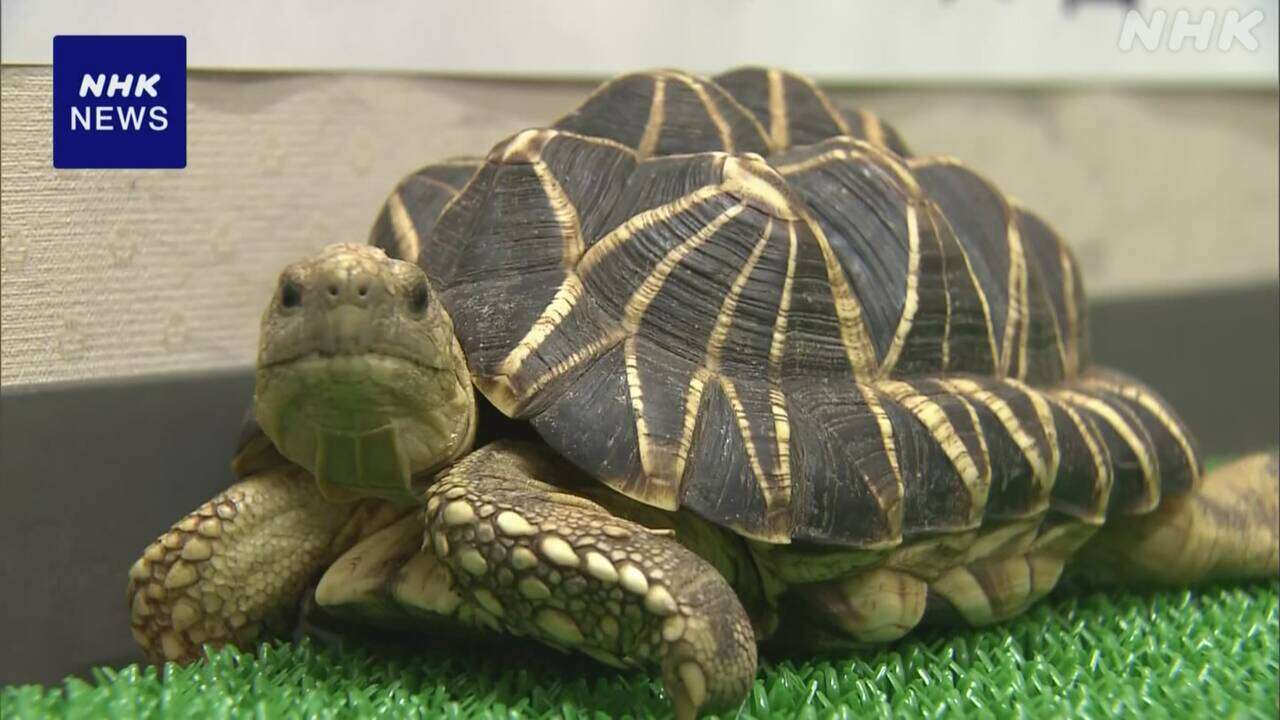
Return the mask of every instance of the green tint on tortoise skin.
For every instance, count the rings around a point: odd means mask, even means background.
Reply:
[[[310,260],[293,264],[282,273],[276,296],[263,314],[254,409],[259,424],[284,456],[315,475],[326,497],[336,500],[370,495],[408,504],[419,500],[421,488],[412,487],[411,478],[431,474],[471,449],[475,433],[475,401],[449,315],[433,297],[424,274],[411,263],[390,260],[370,246],[337,245]]]
[[[1137,380],[1090,364],[1080,267],[1049,225],[954,159],[912,157],[896,131],[869,113],[842,108],[810,82],[781,70],[747,68],[709,80],[670,70],[615,78],[550,127],[518,132],[480,159],[431,164],[400,182],[375,222],[370,246],[338,245],[287,268],[263,317],[255,413],[262,432],[249,434],[233,464],[242,480],[159,537],[130,571],[131,627],[151,659],[190,662],[204,643],[245,645],[287,629],[313,586],[315,612],[430,638],[441,627],[524,636],[619,667],[657,668],[678,718],[733,708],[745,698],[755,676],[758,644],[825,652],[893,641],[922,624],[991,625],[1026,611],[1067,573],[1101,582],[1168,584],[1277,575],[1277,470],[1275,456],[1255,455],[1203,477],[1193,437],[1163,400]],[[473,448],[481,402],[532,429],[536,443],[503,438]]]

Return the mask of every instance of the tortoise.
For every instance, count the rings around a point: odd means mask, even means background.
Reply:
[[[620,667],[657,666],[677,718],[733,707],[747,695],[757,668],[757,643],[803,651],[829,651],[891,641],[924,624],[986,625],[1011,617],[1046,595],[1066,572],[1091,582],[1173,584],[1277,574],[1277,455],[1255,454],[1203,478],[1194,438],[1167,403],[1136,379],[1091,364],[1080,265],[1050,225],[955,159],[914,155],[894,129],[869,112],[844,109],[804,77],[776,69],[746,67],[709,79],[666,69],[612,79],[552,126],[522,131],[498,143],[486,157],[434,163],[408,176],[390,193],[366,244],[337,244],[285,269],[262,318],[254,406],[232,463],[238,481],[157,538],[128,573],[131,628],[150,660],[193,662],[205,644],[246,646],[290,632],[304,603],[318,614],[413,632],[489,631],[525,636]]]

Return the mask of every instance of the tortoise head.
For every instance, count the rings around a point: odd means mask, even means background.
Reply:
[[[254,407],[259,424],[284,456],[315,474],[325,495],[337,500],[369,495],[412,502],[418,495],[412,479],[440,468],[468,451],[475,437],[475,402],[465,359],[455,337],[451,319],[435,295],[424,272],[415,264],[389,258],[380,248],[360,245],[331,245],[313,257],[284,268],[275,293],[262,318]]]

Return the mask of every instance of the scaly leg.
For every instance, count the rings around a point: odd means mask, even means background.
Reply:
[[[1096,531],[1093,527],[1070,521],[1046,522],[1034,519],[993,524],[976,531],[939,536],[907,543],[864,568],[851,568],[846,576],[791,586],[783,596],[783,621],[774,643],[791,650],[824,650],[863,646],[898,639],[920,625],[955,624],[986,625],[1019,615],[1052,590],[1061,575],[1064,563]]]
[[[1254,454],[1222,467],[1204,477],[1199,486],[1186,495],[1166,500],[1151,514],[1111,520],[1082,551],[1070,568],[1081,580],[1103,583],[1181,585],[1221,579],[1275,578],[1280,572],[1280,455],[1274,452]]]
[[[692,718],[701,710],[726,709],[744,700],[756,671],[756,646],[751,623],[732,589],[712,566],[670,537],[614,515],[596,503],[542,481],[572,472],[531,446],[497,442],[478,451],[442,475],[428,493],[425,527],[430,557],[448,569],[447,577],[434,571],[430,560],[414,561],[423,567],[413,573],[400,572],[395,583],[411,582],[416,572],[432,597],[419,599],[419,605],[440,612],[465,614],[477,624],[533,637],[558,648],[577,650],[613,666],[658,663],[678,718]]]
[[[302,596],[314,576],[356,540],[405,514],[380,500],[340,505],[323,500],[313,478],[296,466],[283,465],[242,480],[186,516],[152,544],[130,570],[128,591],[133,635],[151,662],[192,662],[200,657],[202,644],[220,646],[229,642],[245,649],[264,636],[289,634]]]
[[[770,642],[782,650],[807,652],[838,650],[892,641],[904,636],[919,623],[925,611],[928,587],[925,582],[907,573],[887,568],[874,568],[855,572],[847,577],[805,584],[790,589],[783,597],[782,621],[779,630]]]

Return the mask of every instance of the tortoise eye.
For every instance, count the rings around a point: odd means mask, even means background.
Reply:
[[[410,313],[416,316],[422,316],[426,312],[429,302],[429,290],[425,280],[419,280],[412,288],[408,296],[408,306]]]
[[[301,289],[297,283],[291,279],[286,278],[282,281],[280,291],[280,302],[282,307],[287,308],[294,308],[301,304]]]

